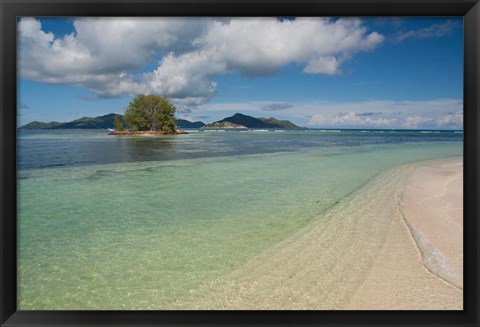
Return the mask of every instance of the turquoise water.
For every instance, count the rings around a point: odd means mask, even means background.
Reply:
[[[407,132],[403,133],[385,133],[353,131],[237,132],[200,132],[164,138],[160,137],[128,138],[107,137],[103,131],[30,132],[19,135],[18,212],[18,302],[20,310],[73,309],[159,309],[205,282],[237,267],[266,248],[290,235],[314,219],[321,219],[324,212],[387,168],[410,162],[462,155],[462,134],[450,132],[434,133]]]

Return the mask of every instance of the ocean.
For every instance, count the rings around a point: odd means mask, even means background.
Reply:
[[[107,130],[35,130],[17,132],[18,210],[18,310],[25,310],[160,310],[208,281],[234,270],[250,259],[314,221],[321,221],[327,212],[344,201],[350,195],[387,169],[408,163],[463,155],[463,133],[459,131],[338,130],[191,130],[186,135],[133,137],[109,136]]]

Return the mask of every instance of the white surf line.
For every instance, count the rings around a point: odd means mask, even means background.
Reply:
[[[402,191],[397,194],[398,202],[398,211],[400,212],[402,219],[408,230],[410,235],[414,241],[416,247],[421,254],[422,264],[428,272],[432,274],[458,290],[463,291],[463,287],[448,278],[453,274],[447,269],[447,259],[443,255],[433,244],[428,241],[424,235],[413,227],[408,220],[404,208],[404,192]],[[428,265],[436,262],[441,268],[438,272],[433,268]],[[427,250],[428,247],[430,251]]]

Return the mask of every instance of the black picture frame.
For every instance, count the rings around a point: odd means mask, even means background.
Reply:
[[[479,264],[480,233],[478,221],[479,213],[479,192],[480,88],[480,4],[475,0],[301,0],[256,1],[250,0],[111,0],[90,1],[68,0],[0,0],[1,30],[0,57],[1,61],[0,160],[1,259],[0,280],[0,326],[202,326],[248,326],[386,325],[447,325],[478,326],[480,322],[479,303]],[[17,311],[16,304],[16,128],[17,113],[16,38],[16,25],[18,16],[463,16],[464,20],[464,310],[460,311]]]

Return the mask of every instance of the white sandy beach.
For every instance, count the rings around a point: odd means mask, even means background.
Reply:
[[[382,174],[336,205],[324,215],[293,235],[263,252],[240,267],[210,282],[178,299],[169,309],[280,309],[347,310],[435,310],[440,309],[461,310],[463,306],[463,219],[462,188],[463,170],[462,158],[431,161],[397,167]]]

